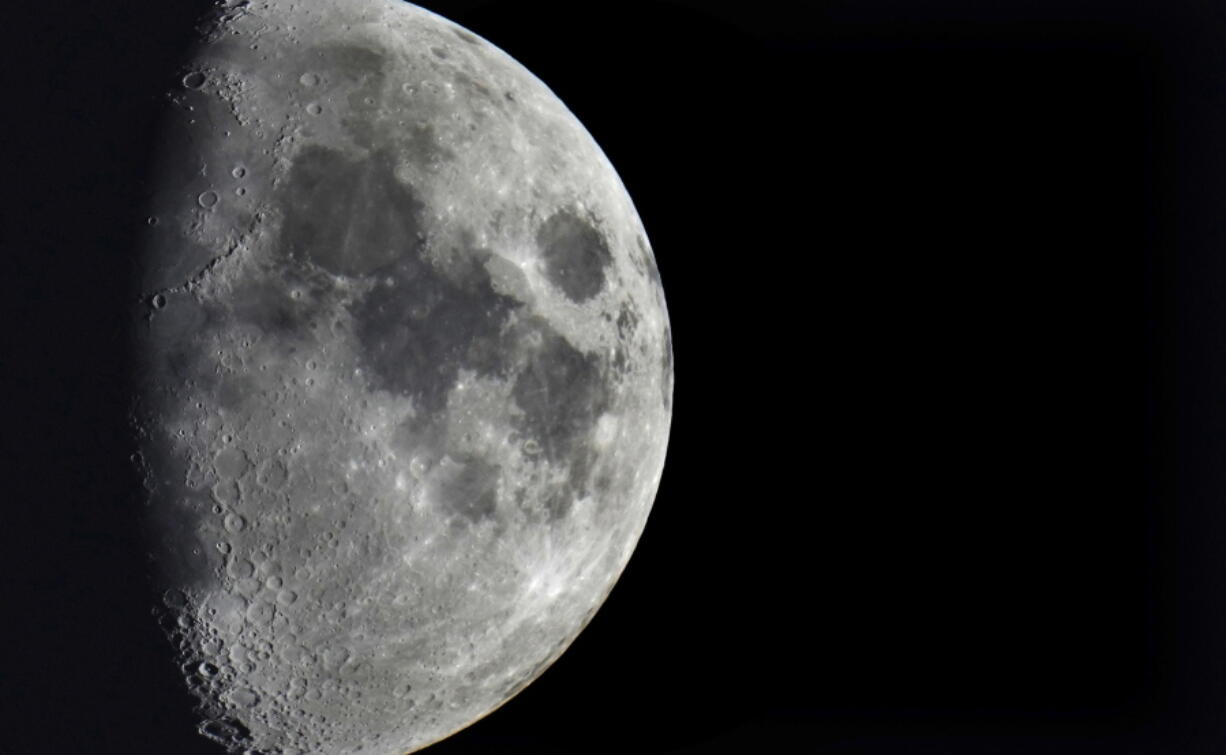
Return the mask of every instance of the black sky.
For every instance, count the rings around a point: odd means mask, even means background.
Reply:
[[[1200,753],[1226,750],[1226,9],[1211,2],[848,0],[844,2],[469,2],[422,2],[502,47],[545,81],[589,128],[627,184],[654,246],[671,311],[677,379],[669,459],[655,509],[635,557],[603,610],[554,668],[495,714],[430,753],[944,753]],[[0,753],[206,753],[145,605],[124,419],[127,279],[158,92],[172,83],[201,1],[50,2],[4,11],[2,136],[0,396],[7,416],[0,442]]]

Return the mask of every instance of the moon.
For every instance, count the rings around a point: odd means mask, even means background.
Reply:
[[[487,41],[433,13],[397,0],[223,2],[207,24],[167,103],[141,254],[134,423],[140,440],[149,554],[161,599],[159,614],[199,708],[200,732],[231,752],[397,754],[420,750],[489,714],[540,675],[590,621],[625,568],[647,520],[663,471],[672,412],[672,346],[666,305],[651,246],[627,191],[594,139],[543,82]]]

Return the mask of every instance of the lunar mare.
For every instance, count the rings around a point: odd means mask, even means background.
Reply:
[[[672,354],[665,300],[643,226],[617,174],[586,130],[542,82],[488,42],[421,8],[390,0],[301,3],[270,1],[221,5],[170,103],[152,196],[143,263],[136,422],[141,441],[152,557],[165,590],[163,619],[200,708],[202,732],[232,752],[372,754],[413,752],[485,716],[537,677],[574,639],[608,595],[640,536],[660,481],[671,419]]]

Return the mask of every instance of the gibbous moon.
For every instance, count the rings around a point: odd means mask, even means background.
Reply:
[[[651,247],[626,189],[593,138],[543,83],[492,44],[430,12],[396,0],[233,0],[216,11],[168,101],[142,249],[136,424],[141,440],[150,551],[164,597],[162,616],[187,683],[199,701],[200,731],[232,752],[401,755],[440,740],[498,708],[556,660],[597,611],[632,555],[660,482],[670,426],[673,382],[668,317]]]

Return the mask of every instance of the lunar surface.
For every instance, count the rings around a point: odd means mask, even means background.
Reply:
[[[138,393],[133,415],[140,441],[151,558],[165,602],[159,611],[187,683],[199,701],[200,731],[230,752],[401,755],[444,738],[494,710],[541,674],[577,636],[612,589],[642,532],[660,481],[670,425],[673,382],[668,314],[649,242],[624,185],[587,131],[545,85],[495,46],[442,18],[399,0],[251,1],[220,5],[169,100],[141,255]]]

